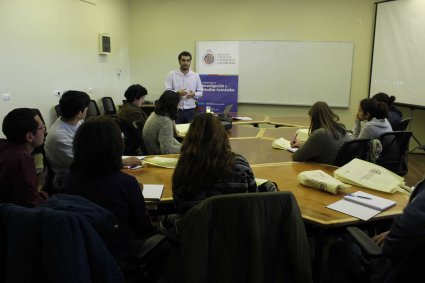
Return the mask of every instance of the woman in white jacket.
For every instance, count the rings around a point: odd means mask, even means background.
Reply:
[[[379,138],[380,135],[384,133],[393,131],[391,125],[387,119],[388,108],[386,104],[370,98],[365,99],[361,100],[355,122],[353,133],[354,137],[359,139],[363,138],[367,138],[374,139]],[[366,121],[366,122],[362,128],[361,121]]]

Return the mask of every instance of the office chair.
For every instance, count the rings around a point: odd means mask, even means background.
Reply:
[[[143,132],[144,125],[146,121],[142,121],[138,120],[139,121],[133,121],[133,126],[139,131],[140,135],[140,140],[141,144],[140,148],[141,152],[143,155],[147,155],[146,147],[145,147],[142,134]]]
[[[55,210],[48,207],[27,208],[11,204],[0,204],[0,245],[1,249],[0,256],[0,274],[1,282],[124,282],[124,277],[116,261],[107,248],[92,224],[87,220],[91,217],[96,218],[94,214],[86,217],[80,214]],[[105,228],[109,226],[112,231],[113,225],[107,226],[105,222]],[[72,202],[67,205],[72,206]],[[97,219],[93,221],[101,221]]]
[[[408,127],[411,120],[411,118],[408,118],[404,119],[398,124],[394,127],[393,126],[393,131],[406,131]]]
[[[92,116],[100,116],[100,111],[97,104],[95,100],[90,100],[90,102],[88,106],[87,116],[88,118]]]
[[[363,160],[367,160],[368,155],[369,145],[370,139],[354,139],[356,140],[352,140],[345,142],[341,149],[339,151],[334,163],[335,166],[342,166],[348,163],[355,158],[361,159]]]
[[[104,114],[107,115],[115,115],[117,114],[116,107],[112,98],[110,97],[102,97],[101,99],[104,109]]]
[[[182,268],[183,272],[180,276],[184,282],[245,282],[249,283],[276,282],[312,282],[311,266],[308,241],[298,205],[292,193],[288,192],[271,192],[269,193],[249,193],[213,196],[205,200],[188,211],[177,223],[177,228],[180,246]]]
[[[382,134],[379,138],[382,144],[382,151],[380,156],[375,163],[403,177],[408,171],[408,158],[409,142],[413,132],[403,131],[396,131],[394,132],[389,132]]]
[[[370,273],[369,274],[372,278],[371,282],[393,283],[412,282],[423,282],[423,277],[422,273],[425,250],[425,246],[422,246],[408,255],[404,260],[396,264],[388,264],[378,269],[376,274]],[[364,258],[368,261],[372,260],[375,258],[383,257],[383,253],[382,248],[375,243],[366,233],[357,227],[347,227],[347,232],[360,247]]]
[[[58,119],[61,115],[60,105],[58,103],[57,105],[55,105],[54,109],[57,117]]]
[[[124,155],[141,155],[142,140],[142,136],[138,129],[134,127],[134,126],[119,118],[115,117],[113,117],[114,120],[120,128],[121,131],[123,135],[124,141]]]

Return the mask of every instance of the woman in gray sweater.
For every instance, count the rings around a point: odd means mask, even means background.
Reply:
[[[293,155],[293,161],[304,161],[317,162],[327,164],[333,164],[338,153],[344,143],[350,139],[344,125],[338,122],[339,118],[329,107],[325,102],[318,101],[309,109],[309,114],[311,121],[309,131],[310,136],[309,137],[305,144],[301,145],[295,140],[292,144],[293,147],[300,147]]]
[[[177,109],[180,98],[174,91],[166,90],[155,103],[155,110],[148,118],[143,129],[143,140],[148,154],[175,154],[180,152],[181,145],[174,137],[175,120],[177,117]]]

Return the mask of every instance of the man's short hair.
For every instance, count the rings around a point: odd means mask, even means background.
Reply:
[[[83,110],[88,106],[90,102],[90,98],[88,94],[84,92],[80,91],[70,90],[64,93],[61,97],[59,103],[61,114],[62,117],[66,119],[71,119],[81,111],[85,111]]]
[[[17,108],[8,113],[4,118],[2,126],[2,130],[4,134],[8,140],[17,143],[26,143],[26,134],[29,132],[36,134],[38,126],[38,122],[35,120],[35,116],[39,114],[35,110],[27,108]]]
[[[147,91],[145,87],[144,87],[139,84],[133,84],[126,90],[124,95],[126,99],[128,102],[132,102],[137,99],[139,99],[143,96],[145,96],[147,95]]]
[[[192,60],[192,56],[191,53],[188,52],[188,51],[185,51],[181,52],[178,56],[179,63],[180,61],[182,56],[186,56],[190,57],[190,60]]]

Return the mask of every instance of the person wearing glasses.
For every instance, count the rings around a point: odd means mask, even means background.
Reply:
[[[27,207],[34,207],[43,203],[47,200],[48,194],[43,191],[39,192],[37,187],[38,183],[34,160],[31,154],[35,148],[43,145],[45,137],[46,128],[37,112],[32,109],[26,108],[19,108],[13,110],[6,115],[3,121],[2,130],[7,139],[0,139],[0,203],[12,203]]]

